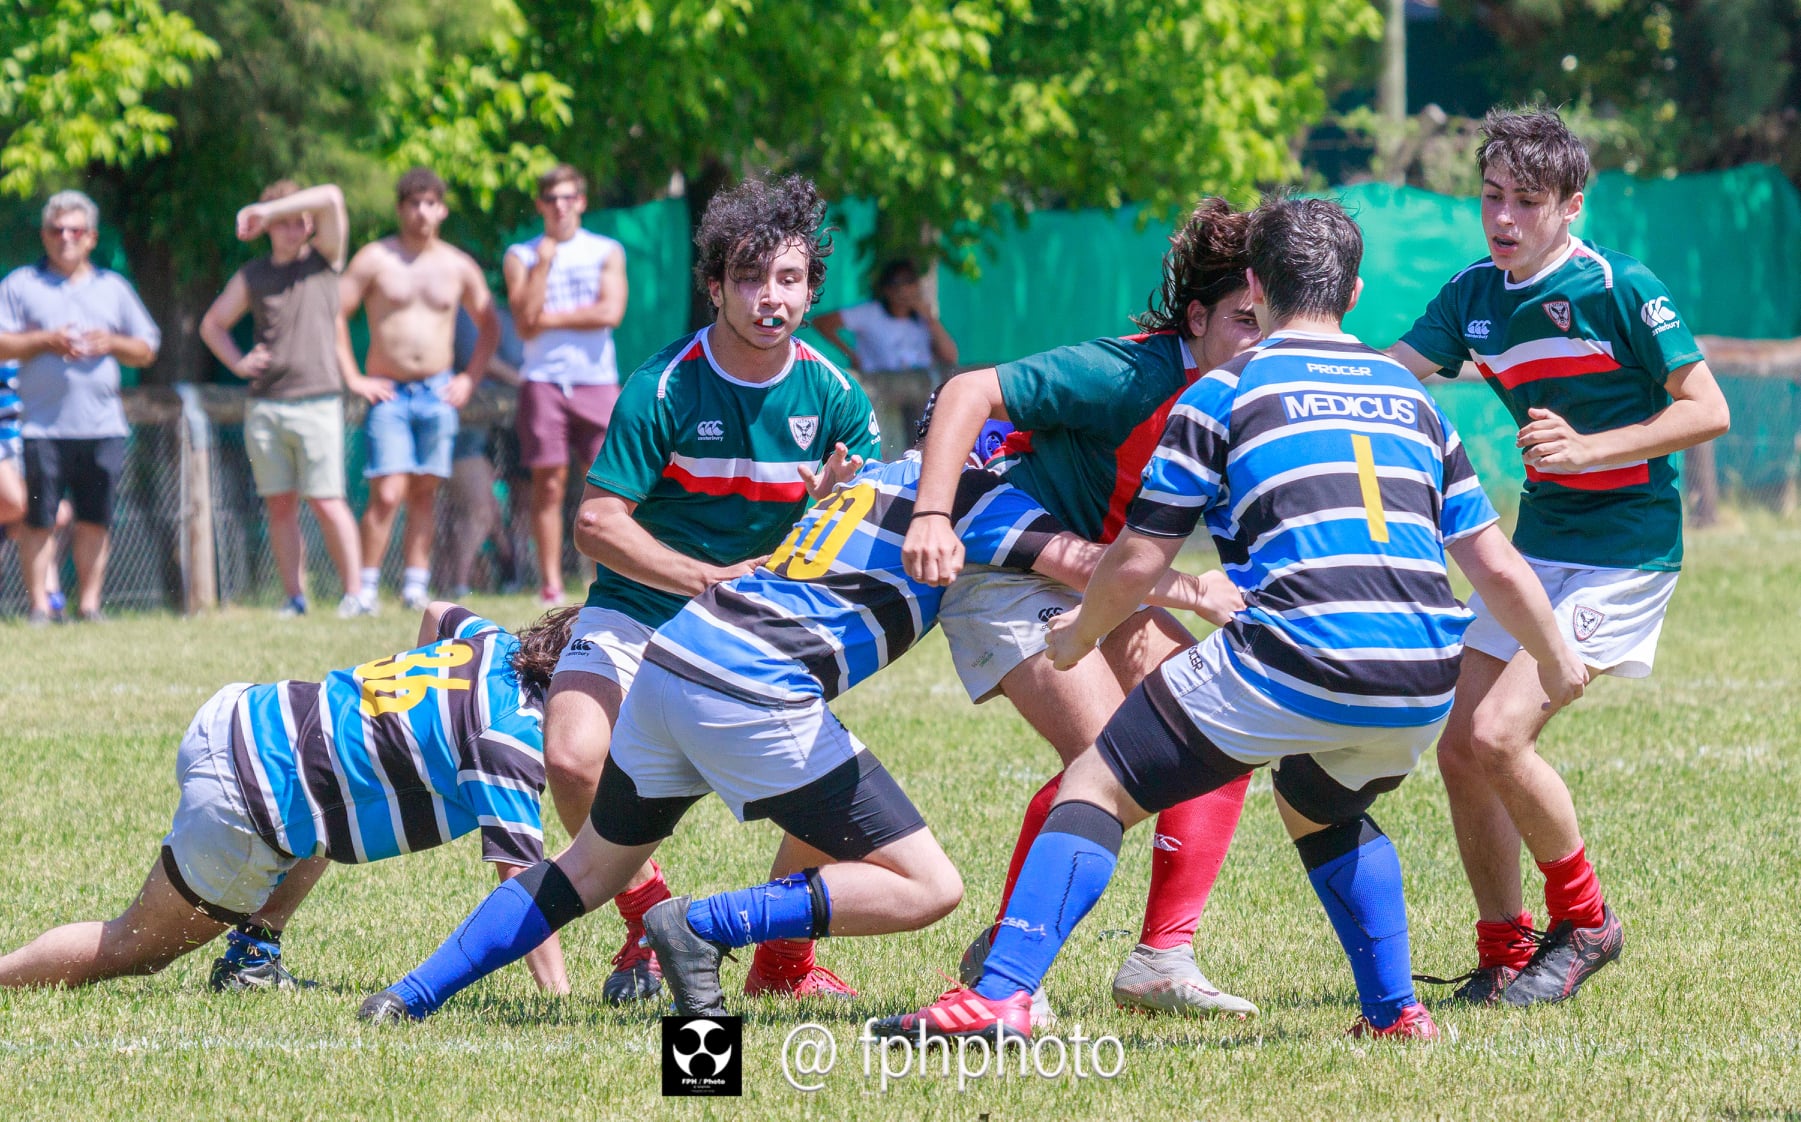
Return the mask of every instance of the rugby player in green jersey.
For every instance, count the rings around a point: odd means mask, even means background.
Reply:
[[[1088,748],[1129,692],[1163,661],[1196,641],[1171,614],[1153,607],[1136,613],[1068,673],[1057,673],[1043,655],[1048,621],[1079,602],[1079,594],[1040,575],[963,567],[963,547],[934,512],[947,509],[964,458],[985,421],[1010,421],[1019,429],[988,466],[1039,501],[1070,530],[1103,545],[1116,536],[1175,399],[1192,383],[1260,339],[1245,277],[1245,217],[1219,198],[1202,201],[1172,238],[1155,304],[1138,321],[1144,335],[1098,339],[960,375],[942,386],[924,447],[919,506],[907,533],[904,554],[909,575],[925,583],[948,584],[942,621],[959,677],[974,702],[1004,694],[1066,764]],[[1112,994],[1120,1005],[1158,1012],[1253,1014],[1254,1004],[1214,987],[1196,966],[1191,941],[1241,812],[1247,780],[1243,779],[1163,811],[1155,827],[1150,888],[1140,938],[1115,976]],[[1032,796],[1010,864],[1001,907],[1057,794],[1060,774]],[[978,974],[988,935],[986,930],[964,957],[964,974]],[[1050,1017],[1041,992],[1034,997],[1034,1015],[1041,1027]]]
[[[811,181],[791,176],[777,182],[750,179],[712,198],[695,233],[695,280],[717,311],[713,324],[679,338],[643,364],[623,385],[604,443],[588,474],[572,537],[579,551],[597,563],[596,576],[552,681],[545,721],[546,775],[558,814],[572,837],[586,822],[620,709],[653,631],[674,616],[690,598],[715,584],[747,573],[779,544],[812,495],[822,496],[880,448],[880,434],[869,401],[858,385],[794,335],[817,298],[832,244],[822,227],[825,206]],[[616,899],[627,933],[602,992],[613,1002],[654,998],[662,984],[653,955],[641,944],[643,912],[671,895],[655,865],[649,863]],[[759,947],[746,985],[752,992],[849,993],[849,988],[813,960],[810,940]],[[777,876],[818,863],[818,859],[790,839],[777,857]]]
[[[1483,178],[1481,215],[1489,255],[1453,277],[1390,354],[1421,378],[1472,361],[1512,414],[1526,474],[1514,541],[1545,585],[1563,630],[1594,674],[1647,677],[1681,560],[1681,502],[1671,455],[1727,432],[1728,406],[1663,283],[1638,261],[1573,237],[1590,168],[1587,152],[1553,110],[1490,112],[1478,156]],[[1622,931],[1587,858],[1571,794],[1557,771],[1537,754],[1537,737],[1556,710],[1540,687],[1534,660],[1506,635],[1478,596],[1450,716],[1438,752],[1462,859],[1478,906],[1478,965],[1456,993],[1466,1001],[1520,1005],[1563,1000],[1621,952]],[[1544,874],[1549,931],[1534,932],[1524,906],[1518,859],[1522,840]]]

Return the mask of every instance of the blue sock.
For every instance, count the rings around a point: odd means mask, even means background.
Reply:
[[[1121,821],[1091,803],[1072,801],[1054,806],[1027,856],[985,962],[984,972],[974,991],[989,999],[1002,999],[1018,991],[1035,992],[1070,933],[1101,897],[1114,870],[1123,834]]]
[[[445,1001],[465,987],[508,964],[524,957],[584,910],[578,894],[562,872],[551,861],[543,861],[496,888],[426,961],[388,988],[402,998],[412,1016],[423,1017],[435,1012]]]
[[[1401,867],[1393,844],[1368,816],[1353,822],[1334,826],[1296,841],[1310,880],[1329,917],[1352,968],[1363,1014],[1376,1028],[1385,1028],[1397,1022],[1404,1008],[1415,1002]]]
[[[739,947],[775,939],[803,939],[820,937],[829,923],[830,904],[823,881],[800,872],[753,887],[719,894],[691,902],[687,912],[688,923],[700,937],[728,947]]]
[[[281,959],[280,936],[278,932],[245,922],[228,932],[226,950],[223,958],[234,967]]]

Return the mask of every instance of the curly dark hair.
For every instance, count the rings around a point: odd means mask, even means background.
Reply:
[[[511,658],[511,665],[522,686],[542,694],[546,692],[562,651],[567,646],[574,621],[581,609],[579,605],[552,610],[516,635],[521,645]]]
[[[817,302],[826,271],[826,259],[832,252],[831,228],[823,226],[826,206],[812,180],[792,174],[775,182],[755,176],[715,195],[708,204],[694,236],[696,251],[694,278],[703,295],[708,294],[709,281],[725,282],[728,271],[740,266],[766,267],[769,261],[791,243],[800,242],[808,252],[809,304]]]
[[[1191,337],[1186,321],[1188,308],[1196,300],[1209,308],[1246,287],[1244,272],[1247,266],[1246,237],[1249,216],[1219,197],[1204,198],[1170,239],[1171,248],[1164,257],[1162,287],[1152,297],[1146,312],[1132,318],[1145,331],[1176,331],[1185,338]]]

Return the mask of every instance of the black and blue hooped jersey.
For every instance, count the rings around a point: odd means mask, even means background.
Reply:
[[[913,582],[903,570],[901,548],[913,511],[921,466],[912,453],[894,463],[870,465],[805,515],[765,565],[749,575],[708,589],[657,630],[647,649],[646,660],[700,684],[761,703],[803,705],[835,697],[898,658],[936,623],[943,589]],[[1033,499],[989,472],[972,468],[962,472],[951,515],[969,563],[1028,570],[1062,526]]]
[[[1347,335],[1317,335],[1283,331],[1205,375],[1179,397],[1127,519],[1130,529],[1157,537],[1186,537],[1205,519],[1226,572],[1242,592],[1248,607],[1223,629],[1233,664],[1257,690],[1294,712],[1342,725],[1402,728],[1433,723],[1449,713],[1464,633],[1473,617],[1456,599],[1446,572],[1445,544],[1494,523],[1496,517],[1452,425],[1405,367]]]
[[[362,863],[433,847],[479,829],[486,860],[528,866],[542,858],[541,796],[545,781],[542,741],[542,703],[533,692],[523,691],[510,663],[519,642],[506,630],[460,607],[444,613],[436,640],[422,647],[331,673],[321,682],[286,681],[249,687],[232,714],[232,764],[258,833],[281,853],[300,858],[323,855],[337,862]]]

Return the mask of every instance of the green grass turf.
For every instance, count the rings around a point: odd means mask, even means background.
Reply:
[[[1115,883],[1067,948],[1047,983],[1064,1025],[1123,1040],[1126,1067],[1116,1080],[985,1079],[959,1095],[954,1078],[908,1079],[882,1093],[853,1046],[860,1020],[932,999],[968,939],[992,910],[1023,802],[1052,768],[1052,756],[1003,702],[975,709],[961,695],[938,637],[837,707],[913,795],[969,884],[964,906],[927,932],[825,944],[821,958],[864,992],[851,1004],[734,1000],[746,1019],[746,1097],[712,1103],[661,1099],[655,1012],[610,1010],[597,996],[622,928],[610,909],[565,932],[575,997],[541,998],[518,966],[472,988],[427,1024],[371,1031],[352,1018],[359,999],[421,960],[493,883],[473,840],[366,868],[334,868],[289,929],[290,965],[324,985],[308,994],[213,997],[204,989],[210,951],[197,952],[155,979],[120,980],[87,990],[0,993],[0,1099],[12,1119],[33,1116],[572,1118],[673,1116],[802,1118],[1643,1117],[1801,1118],[1801,934],[1797,922],[1801,789],[1801,532],[1767,526],[1695,540],[1652,681],[1604,681],[1550,729],[1544,751],[1569,780],[1608,895],[1626,923],[1626,954],[1570,1005],[1519,1012],[1435,1008],[1449,1039],[1434,1048],[1356,1045],[1341,1035],[1356,1014],[1351,978],[1259,779],[1198,940],[1201,964],[1215,981],[1262,1004],[1263,1017],[1246,1022],[1143,1020],[1114,1010],[1106,988],[1137,927],[1148,871],[1148,830],[1130,834]],[[239,610],[192,622],[157,616],[52,630],[0,627],[0,947],[13,948],[56,922],[115,915],[147,872],[177,798],[171,767],[180,733],[202,701],[223,682],[314,676],[409,645],[416,621],[392,606],[377,621],[275,621],[264,611]],[[1407,869],[1416,968],[1450,975],[1472,963],[1471,906],[1461,878],[1436,770],[1431,762],[1376,809]],[[677,891],[723,890],[762,880],[777,834],[766,824],[740,827],[711,799],[697,807],[660,856]],[[824,1091],[806,1096],[783,1082],[778,1054],[788,1029],[807,1018],[828,1024],[840,1044]],[[508,625],[526,621],[525,600],[475,601]]]

